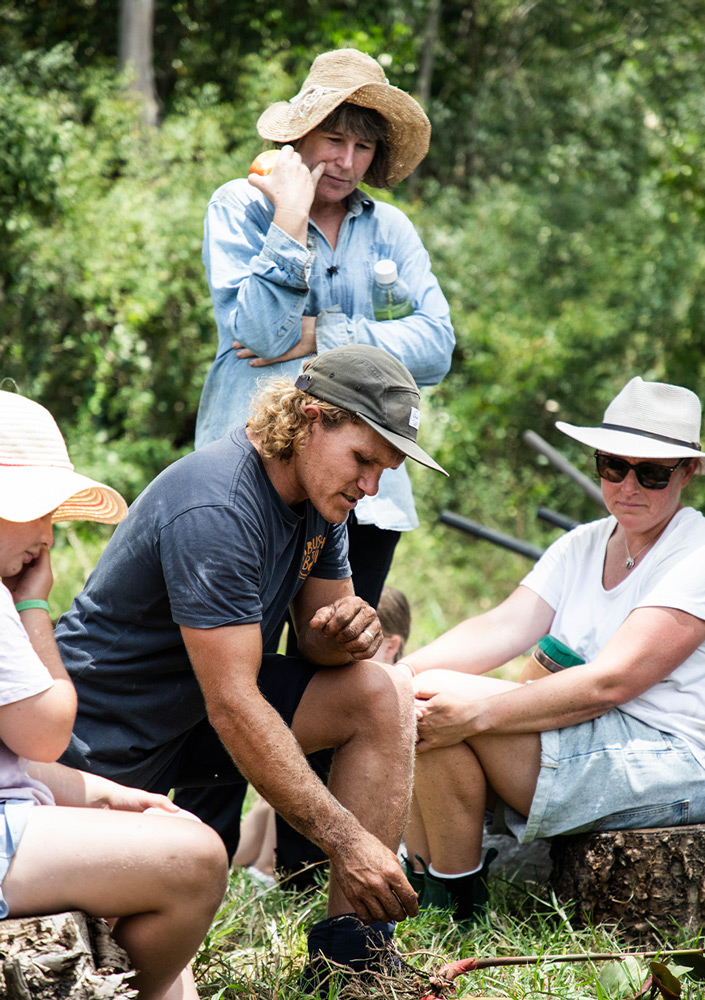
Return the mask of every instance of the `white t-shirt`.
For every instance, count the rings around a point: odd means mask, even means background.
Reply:
[[[27,635],[8,589],[0,582],[0,705],[7,705],[39,693],[51,687],[53,682],[50,674],[34,650]],[[33,799],[39,804],[54,805],[53,795],[43,783],[27,775],[28,760],[19,757],[0,740],[0,801],[11,799]]]
[[[571,647],[589,662],[596,656],[632,611],[638,607],[661,606],[683,610],[705,620],[705,549],[705,518],[691,507],[678,511],[656,543],[618,586],[606,591],[601,583],[607,543],[618,522],[611,516],[576,528],[554,543],[521,583],[536,593],[556,611],[550,633]],[[705,646],[704,642],[688,659],[663,680],[634,699],[620,706],[621,710],[663,731],[674,733],[685,739],[705,767]]]

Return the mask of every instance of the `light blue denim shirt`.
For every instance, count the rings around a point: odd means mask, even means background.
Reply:
[[[237,357],[231,343],[236,339],[260,357],[280,357],[300,340],[301,316],[316,316],[317,353],[350,343],[370,344],[388,350],[407,366],[419,386],[436,385],[448,371],[455,341],[446,300],[432,272],[428,255],[411,222],[399,209],[356,190],[348,199],[348,208],[334,250],[314,223],[309,223],[306,249],[273,223],[274,208],[267,198],[243,178],[224,183],[212,196],[205,218],[203,256],[218,332],[218,350],[200,399],[196,432],[196,448],[207,444],[248,420],[251,400],[262,381],[279,375],[298,376],[306,357],[257,369]],[[356,509],[357,520],[391,530],[410,530],[418,525],[408,474],[404,466],[383,472],[378,495],[361,500]],[[374,321],[371,296],[374,263],[381,258],[393,258],[414,299],[414,314],[399,320]]]

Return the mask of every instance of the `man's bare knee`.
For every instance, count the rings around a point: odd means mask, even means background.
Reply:
[[[371,721],[378,718],[388,720],[397,715],[401,720],[413,713],[413,693],[410,682],[402,671],[396,671],[374,661],[361,661],[354,669],[350,679],[345,685],[346,696],[341,709],[347,713],[353,712]]]
[[[395,732],[414,725],[414,700],[411,685],[405,674],[373,661],[361,661],[346,667],[319,671],[309,685],[294,717],[292,729],[307,754],[312,746],[339,746],[356,733],[362,731],[369,733],[376,730]],[[328,741],[319,743],[321,737]]]

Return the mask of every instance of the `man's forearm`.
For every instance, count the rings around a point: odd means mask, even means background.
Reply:
[[[361,826],[356,818],[333,797],[311,768],[293,734],[276,712],[258,692],[246,696],[239,701],[236,714],[230,710],[211,711],[210,718],[227,750],[244,776],[287,822],[331,856]]]

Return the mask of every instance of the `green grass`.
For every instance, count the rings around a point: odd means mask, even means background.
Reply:
[[[403,971],[367,986],[356,981],[340,991],[340,999],[387,997],[391,1000],[419,1000],[429,989],[429,978],[445,963],[459,958],[532,955],[538,960],[526,966],[507,966],[470,972],[456,980],[457,996],[510,998],[514,1000],[589,1000],[612,1000],[634,996],[647,973],[645,962],[634,963],[636,972],[615,961],[556,962],[550,956],[635,952],[640,948],[621,939],[613,927],[578,927],[568,910],[559,906],[546,884],[514,884],[497,877],[491,883],[490,909],[486,917],[470,931],[460,931],[444,911],[431,909],[397,926],[396,941],[405,963]],[[301,895],[276,888],[258,895],[241,869],[232,872],[227,898],[195,962],[200,995],[211,1000],[286,998],[304,1000],[296,984],[306,959],[306,929],[324,915],[324,891]],[[697,947],[700,941],[675,930],[647,949]],[[681,979],[683,1000],[702,997],[702,985],[686,978],[672,961],[663,959]]]

